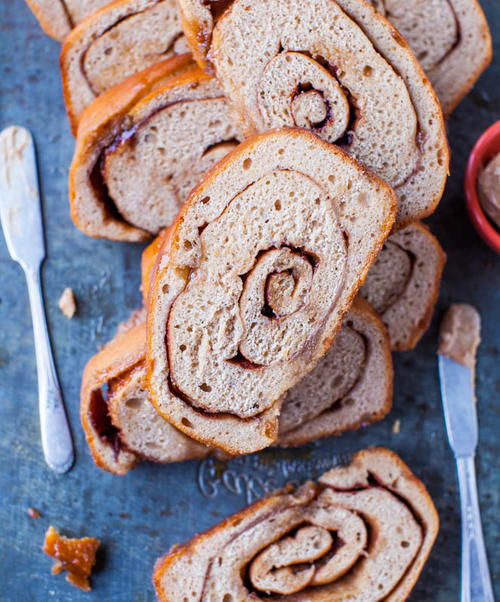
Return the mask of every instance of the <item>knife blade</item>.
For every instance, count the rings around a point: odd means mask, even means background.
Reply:
[[[461,457],[474,455],[478,440],[478,426],[473,383],[472,369],[444,355],[438,354],[441,394],[448,438],[455,457]]]
[[[475,469],[475,453],[478,441],[478,425],[475,394],[474,390],[475,376],[474,372],[475,354],[479,340],[480,321],[476,310],[470,306],[456,305],[450,308],[441,328],[440,349],[445,349],[449,356],[438,352],[438,364],[442,402],[448,438],[456,460],[458,474],[461,508],[461,537],[462,541],[461,560],[461,602],[494,602],[493,593],[481,523]],[[445,322],[449,325],[453,323],[454,333],[445,333]],[[456,361],[465,350],[468,355],[468,360]],[[468,321],[467,328],[461,323],[462,319]],[[478,332],[472,332],[474,325]]]
[[[45,249],[35,153],[33,139],[29,131],[19,126],[10,126],[0,133],[0,219],[10,257],[21,265],[26,276],[33,324],[37,369],[41,434],[43,452],[46,461],[50,468],[59,473],[64,473],[71,467],[74,458],[73,445],[60,387],[53,359],[48,332],[41,288],[40,267],[45,257]]]

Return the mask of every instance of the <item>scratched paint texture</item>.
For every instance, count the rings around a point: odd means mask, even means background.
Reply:
[[[443,201],[429,222],[449,255],[441,295],[432,326],[416,350],[396,356],[395,408],[384,422],[365,430],[290,452],[267,452],[214,469],[209,463],[192,462],[163,467],[144,464],[123,479],[96,469],[86,448],[78,417],[80,376],[85,361],[113,334],[117,324],[141,303],[138,288],[140,246],[92,240],[82,235],[70,222],[67,200],[67,175],[73,144],[65,118],[57,65],[59,46],[43,34],[22,0],[0,0],[0,126],[14,122],[32,129],[37,145],[47,237],[48,255],[43,272],[46,305],[56,360],[73,429],[77,453],[76,464],[70,473],[61,477],[49,472],[41,456],[37,412],[37,389],[31,325],[23,276],[19,267],[10,261],[2,239],[0,246],[0,525],[0,601],[12,602],[57,601],[142,602],[155,600],[150,580],[154,560],[169,547],[210,526],[243,506],[247,498],[279,484],[323,471],[340,454],[378,443],[397,450],[427,485],[439,509],[442,529],[430,560],[411,598],[416,601],[450,602],[459,598],[459,513],[455,469],[445,435],[438,389],[435,352],[438,322],[448,304],[462,300],[478,306],[483,320],[483,341],[479,353],[477,391],[479,399],[480,442],[477,459],[480,496],[485,535],[497,595],[500,599],[499,484],[500,375],[499,371],[500,259],[479,240],[466,217],[462,186],[465,163],[472,146],[482,131],[500,116],[500,11],[495,0],[483,2],[496,38],[497,59],[447,124],[452,154],[451,174]],[[50,523],[69,536],[94,535],[103,540],[92,593],[86,595],[50,573],[51,562],[40,550],[45,530]],[[73,320],[66,319],[57,308],[57,298],[66,286],[74,288],[79,312]],[[27,507],[36,507],[43,515],[38,521],[27,517]],[[401,434],[391,433],[395,419],[401,420]]]

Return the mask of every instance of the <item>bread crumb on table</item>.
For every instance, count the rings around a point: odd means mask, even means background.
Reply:
[[[48,555],[56,560],[52,568],[52,574],[57,574],[63,571],[69,571],[65,579],[71,584],[81,588],[84,591],[90,591],[91,589],[89,578],[96,561],[96,553],[101,542],[96,538],[91,537],[75,538],[72,539],[61,536],[51,525],[46,532],[42,550]]]
[[[58,302],[58,306],[62,313],[69,319],[70,319],[75,315],[76,311],[76,303],[75,299],[74,294],[71,288],[66,287],[60,297]]]
[[[395,434],[400,434],[400,431],[401,423],[400,419],[397,419],[393,424],[392,429],[392,433]]]

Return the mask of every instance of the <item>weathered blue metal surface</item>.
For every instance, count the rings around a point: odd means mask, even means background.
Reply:
[[[480,241],[467,219],[464,206],[463,173],[468,153],[480,133],[500,116],[500,59],[496,61],[447,123],[452,153],[452,171],[443,202],[429,222],[449,255],[441,295],[433,325],[415,351],[396,356],[396,391],[394,409],[387,420],[371,428],[290,452],[267,452],[228,464],[222,477],[206,463],[192,462],[164,467],[144,464],[124,478],[109,475],[95,467],[86,448],[78,417],[80,374],[85,361],[111,336],[119,322],[141,303],[138,288],[140,246],[91,240],[82,235],[70,222],[67,199],[67,173],[73,146],[64,112],[57,64],[59,47],[42,33],[22,0],[0,0],[1,102],[0,127],[16,122],[31,129],[37,143],[49,254],[43,273],[46,303],[56,359],[72,423],[77,450],[76,466],[65,476],[54,475],[44,464],[39,441],[36,377],[31,325],[23,276],[19,267],[9,260],[4,243],[0,241],[0,525],[0,600],[10,602],[97,600],[101,602],[143,602],[155,599],[150,581],[154,559],[171,546],[210,526],[245,504],[247,496],[259,495],[263,489],[325,469],[335,455],[377,443],[397,450],[427,485],[438,506],[442,524],[440,537],[411,600],[451,602],[459,597],[459,514],[455,470],[445,433],[439,395],[435,352],[438,321],[449,302],[468,301],[479,307],[483,320],[483,341],[479,353],[477,390],[479,399],[480,441],[477,465],[485,534],[497,595],[500,599],[499,491],[500,295],[500,259]],[[50,573],[51,562],[40,550],[45,529],[51,523],[68,535],[97,535],[103,541],[92,594],[84,594]],[[78,300],[78,316],[70,321],[57,310],[57,299],[65,286],[72,286]],[[500,11],[496,0],[484,2],[500,57]],[[29,519],[25,511],[32,505],[43,513],[40,520]],[[394,420],[401,419],[401,434],[392,434],[391,428]]]

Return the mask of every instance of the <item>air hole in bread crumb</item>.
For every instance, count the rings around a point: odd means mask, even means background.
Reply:
[[[363,70],[363,75],[367,77],[370,77],[372,74],[373,70],[371,66],[367,65],[366,65]]]
[[[139,409],[142,405],[142,400],[139,398],[132,398],[127,400],[126,399],[125,405],[130,408],[135,409]]]
[[[179,346],[180,351],[185,351],[186,349],[186,345],[183,344]]]
[[[181,423],[185,426],[189,428],[193,428],[193,424],[186,418],[184,417],[181,419]]]
[[[409,543],[408,541],[404,540],[401,543],[401,547],[406,548],[408,548],[410,544]]]
[[[243,169],[248,170],[251,166],[252,162],[251,158],[246,158],[243,162]]]
[[[162,290],[163,294],[168,294],[169,290],[169,286],[168,284],[164,284],[162,287]]]
[[[212,391],[212,387],[206,383],[202,383],[200,386],[200,389],[205,392],[210,392]]]

